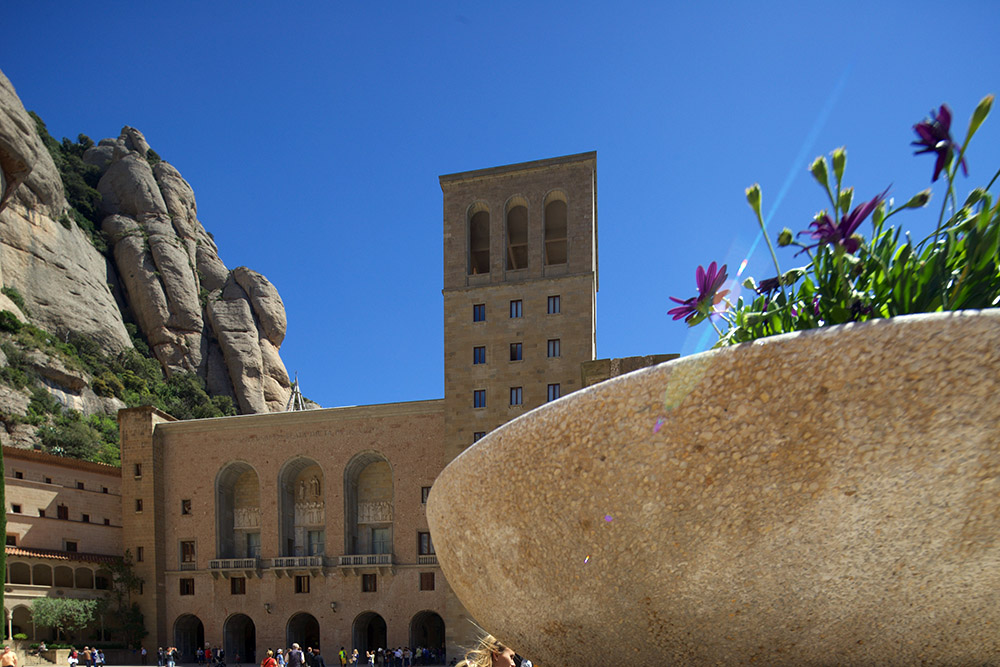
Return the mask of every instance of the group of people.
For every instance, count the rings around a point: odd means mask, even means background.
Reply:
[[[419,646],[412,650],[408,647],[396,647],[395,649],[383,648],[382,647],[365,652],[365,664],[380,667],[411,667],[415,665],[422,665],[443,664],[445,656],[443,649],[439,650],[431,649]],[[348,665],[352,666],[361,664],[358,650],[354,649],[351,655],[347,656],[342,646],[340,655],[341,665]]]
[[[76,667],[81,663],[87,667],[103,667],[106,663],[105,655],[101,649],[85,646],[81,652],[74,649],[69,652],[68,663],[70,667]],[[39,650],[42,650],[41,645]]]

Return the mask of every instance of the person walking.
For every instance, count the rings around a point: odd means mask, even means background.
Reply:
[[[338,656],[339,656],[341,667],[345,667],[347,663],[347,654],[344,646],[341,646]]]
[[[293,643],[286,658],[286,663],[287,667],[305,667],[304,658],[303,654],[298,643]]]
[[[312,659],[312,663],[313,667],[326,667],[325,661],[320,652],[320,648],[316,647],[312,649],[313,656]]]
[[[271,649],[267,649],[265,657],[261,664],[261,667],[277,667],[277,662]]]

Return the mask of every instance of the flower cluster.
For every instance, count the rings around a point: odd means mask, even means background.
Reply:
[[[964,142],[957,143],[951,135],[952,113],[946,104],[912,127],[917,136],[915,155],[932,153],[936,156],[931,183],[944,175],[947,187],[934,232],[916,245],[898,226],[885,224],[892,216],[906,209],[926,208],[931,199],[931,188],[918,193],[894,209],[887,190],[852,208],[854,189],[843,185],[847,151],[843,147],[832,152],[830,162],[821,155],[808,168],[827,196],[831,208],[822,211],[797,235],[786,227],[777,237],[777,246],[798,246],[797,256],[807,255],[807,264],[783,272],[763,222],[760,185],[749,187],[745,193],[766,240],[777,275],[757,283],[750,277],[742,284],[754,292],[746,301],[740,296],[734,305],[728,298],[726,265],[699,266],[696,272],[697,295],[686,299],[670,297],[677,305],[668,314],[693,326],[707,319],[719,334],[718,347],[771,335],[829,325],[912,313],[1000,306],[1000,201],[995,205],[990,190],[1000,175],[999,170],[984,188],[974,188],[960,207],[954,191],[958,169],[969,176],[965,155],[973,136],[992,109],[993,95],[988,95],[975,107]],[[858,230],[870,217],[873,231],[867,239]]]

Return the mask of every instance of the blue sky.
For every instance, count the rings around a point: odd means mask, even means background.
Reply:
[[[290,327],[281,354],[290,373],[298,372],[305,394],[325,407],[434,398],[443,396],[441,174],[595,150],[598,154],[600,281],[597,340],[599,357],[696,351],[713,339],[668,318],[669,297],[693,295],[695,267],[716,260],[736,268],[755,242],[757,228],[743,188],[761,182],[766,214],[785,193],[769,224],[772,238],[783,226],[803,230],[825,199],[805,169],[814,156],[847,145],[847,180],[865,200],[889,186],[898,201],[930,185],[933,157],[912,155],[913,125],[944,101],[954,111],[956,140],[963,138],[970,113],[983,95],[1000,92],[999,2],[707,2],[634,4],[599,2],[480,3],[448,1],[403,3],[265,2],[40,2],[11,4],[4,9],[0,64],[27,108],[39,113],[55,137],[116,137],[123,125],[137,126],[160,156],[175,165],[194,188],[203,225],[212,232],[228,267],[246,265],[270,278],[284,299]],[[1000,164],[1000,119],[991,117],[977,135],[969,156],[970,178],[960,184],[959,193],[988,182]],[[774,275],[764,246],[758,244],[746,272],[759,278]],[[919,231],[929,226],[937,209],[894,218]],[[793,266],[791,251],[778,258]]]

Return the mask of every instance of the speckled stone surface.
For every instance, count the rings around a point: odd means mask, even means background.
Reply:
[[[599,384],[533,411],[495,431],[453,461],[435,482],[428,504],[428,517],[440,564],[451,586],[477,622],[541,665],[785,664],[1000,664],[1000,310],[903,317],[783,336],[673,361]]]

